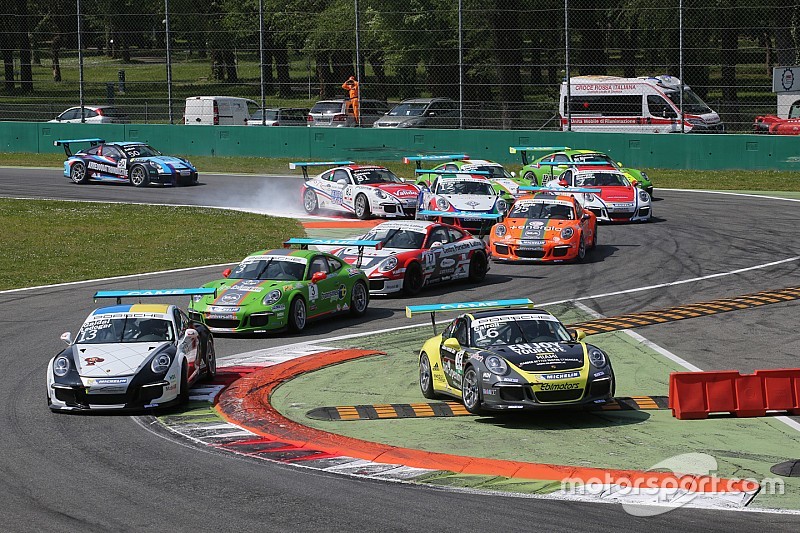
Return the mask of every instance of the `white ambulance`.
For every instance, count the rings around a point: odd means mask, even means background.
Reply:
[[[571,78],[569,101],[569,113],[567,113],[567,82],[562,82],[559,106],[562,131],[593,132],[670,133],[681,132],[680,115],[680,79],[671,76],[663,75],[655,77],[624,78],[611,76],[579,76]],[[700,99],[688,86],[683,85],[684,131],[723,133],[724,127],[718,114]]]

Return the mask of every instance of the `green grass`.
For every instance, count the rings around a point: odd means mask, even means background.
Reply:
[[[258,249],[280,247],[285,238],[305,235],[301,225],[296,220],[216,209],[183,207],[168,207],[53,201],[13,200],[1,199],[0,204],[0,250],[0,290],[169,269],[233,262]]]
[[[672,188],[716,190],[767,191],[800,191],[800,172],[765,170],[730,170],[708,171],[661,169],[649,169],[644,169],[652,179],[656,189]],[[301,175],[299,171],[289,171],[288,164],[293,159],[283,158],[274,159],[253,157],[231,157],[189,156],[192,162],[199,168],[201,173],[231,172],[260,174]],[[0,153],[0,166],[30,166],[32,159],[29,153]],[[413,177],[413,167],[400,162],[390,161],[363,161],[364,164],[375,163],[389,168],[402,177],[409,179]],[[50,167],[61,168],[64,160],[63,154],[36,154],[36,165]],[[506,166],[507,170],[519,172],[521,166],[515,164]]]

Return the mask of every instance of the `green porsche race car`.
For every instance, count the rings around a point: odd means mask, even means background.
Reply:
[[[286,328],[294,332],[301,332],[306,326],[308,321],[346,312],[354,316],[365,315],[369,301],[368,280],[363,271],[328,253],[307,249],[309,244],[321,244],[324,242],[310,239],[292,239],[286,244],[300,244],[304,249],[287,248],[257,251],[245,258],[234,269],[226,269],[223,273],[224,278],[205,284],[204,287],[216,289],[216,296],[200,295],[194,296],[189,308],[190,318],[204,324],[214,333],[261,333]],[[332,240],[324,241],[326,245],[376,246],[370,241]]]
[[[513,202],[514,198],[521,194],[518,190],[520,186],[526,186],[537,185],[529,180],[519,177],[514,173],[506,170],[501,164],[490,160],[470,159],[466,154],[453,154],[451,155],[417,156],[407,156],[402,159],[406,164],[414,160],[417,164],[415,185],[423,187],[429,187],[436,177],[446,171],[450,171],[462,173],[469,172],[477,176],[487,177],[495,191],[509,203]],[[426,173],[421,167],[422,161],[439,161],[447,160],[448,161],[432,168],[430,173]]]
[[[602,405],[612,400],[615,392],[615,378],[609,357],[600,349],[582,341],[583,332],[568,329],[550,312],[535,308],[529,299],[504,300],[409,306],[405,310],[409,318],[415,314],[431,312],[434,328],[436,311],[459,311],[463,313],[450,323],[443,333],[427,340],[419,352],[419,384],[424,397],[430,399],[452,397],[462,401],[466,409],[473,414]]]
[[[606,163],[610,169],[621,171],[629,181],[636,183],[639,188],[645,190],[652,198],[653,194],[653,184],[646,172],[632,168],[626,168],[606,154],[595,150],[573,149],[566,147],[531,147],[513,146],[508,149],[512,154],[517,153],[521,155],[523,167],[520,172],[522,178],[531,181],[533,185],[543,185],[552,178],[558,176],[566,170],[577,163],[585,163],[592,166],[592,170],[597,170],[599,165]],[[548,152],[547,155],[534,160],[529,160],[528,153],[533,151]]]

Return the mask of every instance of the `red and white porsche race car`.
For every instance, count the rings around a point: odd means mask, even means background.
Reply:
[[[362,258],[357,247],[348,247],[332,250],[333,254],[352,264],[358,265],[368,275],[370,294],[387,294],[401,292],[407,296],[415,295],[424,287],[435,283],[467,278],[470,282],[479,282],[484,279],[489,268],[488,249],[485,243],[462,228],[448,224],[430,221],[390,221],[378,225],[368,233],[358,238],[368,241],[380,241],[380,245],[374,249],[363,250]]]
[[[354,214],[361,219],[367,219],[373,216],[390,218],[395,217],[414,217],[420,188],[411,183],[407,183],[385,167],[358,165],[349,161],[336,162],[302,162],[290,163],[290,169],[302,168],[305,181],[302,190],[302,200],[305,211],[311,214],[316,213],[318,209],[328,209]],[[309,178],[307,168],[311,166],[329,166],[334,167],[314,177]]]

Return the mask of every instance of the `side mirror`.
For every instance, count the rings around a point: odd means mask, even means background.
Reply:
[[[222,272],[222,274],[224,278],[228,278],[232,272],[232,271],[229,267]]]
[[[195,338],[199,336],[199,334],[197,330],[190,328],[186,330],[185,335],[188,338]]]
[[[312,275],[311,282],[313,284],[315,284],[327,278],[327,273],[323,272],[316,272]]]
[[[336,181],[337,184],[346,185],[347,185],[348,181],[343,178],[341,178]]]
[[[447,338],[449,339],[445,339],[442,346],[456,351],[461,349],[460,343],[454,338]]]
[[[568,182],[564,179],[560,179],[558,182],[559,185],[563,187],[567,187],[568,186]]]
[[[444,244],[440,241],[434,241],[430,246],[432,248],[436,248],[444,246],[442,245]]]
[[[583,330],[575,329],[567,329],[568,334],[569,334],[571,339],[574,341],[578,342],[584,339],[586,336],[585,332]]]
[[[375,246],[375,250],[377,250],[378,251],[383,249],[384,247],[384,242],[382,241]]]
[[[582,216],[583,221],[584,220],[588,220],[590,217],[589,213],[588,212],[584,212]]]
[[[510,173],[512,177],[516,177],[516,172],[513,171]]]
[[[60,339],[64,341],[66,344],[70,345],[72,342],[71,333],[69,332],[64,332],[60,337]]]

